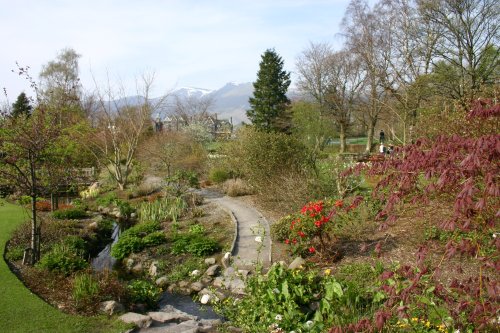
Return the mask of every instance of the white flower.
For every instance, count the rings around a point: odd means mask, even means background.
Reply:
[[[208,303],[210,299],[210,295],[206,294],[204,295],[203,295],[200,301],[202,304],[206,304]]]
[[[313,321],[310,320],[305,323],[305,324],[307,327],[311,327],[313,325]]]
[[[259,243],[262,243],[262,237],[261,236],[257,236],[256,238],[255,236],[255,241]]]
[[[276,314],[275,320],[280,321],[284,318],[281,317],[283,316],[279,314],[277,316]]]
[[[497,237],[499,233],[493,233],[492,237],[494,238],[498,238]]]
[[[195,270],[191,272],[191,276],[196,276],[200,275],[200,271],[199,270]]]
[[[273,289],[273,293],[278,294],[280,293],[279,289],[275,288]]]
[[[297,333],[295,331],[291,331],[288,333]]]

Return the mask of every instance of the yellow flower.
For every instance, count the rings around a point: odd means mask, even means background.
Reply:
[[[410,319],[412,320],[410,321],[417,322],[418,322],[418,318],[414,317]]]
[[[427,321],[426,320],[425,325],[428,329],[430,327],[430,323],[431,322]]]
[[[331,269],[329,268],[325,270],[324,273],[326,276],[330,275],[331,273]]]

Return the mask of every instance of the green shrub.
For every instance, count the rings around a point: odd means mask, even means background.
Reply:
[[[68,275],[76,271],[84,269],[88,266],[88,262],[82,258],[81,252],[62,242],[55,244],[51,250],[47,254],[43,255],[38,264],[39,266],[50,271],[56,271]]]
[[[230,178],[230,173],[223,169],[221,169],[216,168],[211,170],[209,176],[209,180],[217,184],[223,183],[225,181]]]
[[[23,246],[18,246],[20,245],[13,247],[8,249],[8,251],[5,256],[7,260],[11,261],[15,261],[20,260],[22,259],[24,255],[24,251],[25,247]]]
[[[87,217],[86,213],[83,209],[79,208],[68,208],[70,209],[58,210],[53,212],[52,214],[54,218],[59,219],[81,219]]]
[[[166,237],[162,231],[157,231],[162,228],[159,223],[148,222],[150,223],[140,223],[123,232],[118,241],[112,246],[111,255],[116,259],[120,260],[132,253],[136,253],[149,246],[158,245],[166,241]]]
[[[129,300],[133,303],[140,304],[144,304],[150,308],[155,308],[161,296],[162,290],[154,284],[148,281],[142,280],[132,280],[127,287]]]
[[[205,229],[203,225],[198,224],[194,224],[189,227],[189,233],[192,234],[203,234],[205,231]]]
[[[99,197],[95,200],[96,204],[100,206],[108,206],[115,202],[117,200],[117,196],[115,192],[109,192]]]
[[[126,218],[130,217],[131,214],[135,212],[135,209],[131,206],[129,202],[118,199],[116,199],[114,203],[119,209],[121,216]]]
[[[94,303],[98,301],[99,291],[100,293],[99,283],[91,274],[87,273],[77,274],[73,283],[73,299],[75,300],[77,308],[81,308],[90,304]]]
[[[152,233],[151,233],[146,236],[142,238],[143,246],[146,247],[156,246],[164,243],[167,241],[167,237],[163,231],[157,231]]]
[[[216,240],[205,236],[201,234],[187,234],[176,236],[172,245],[172,253],[174,254],[189,253],[193,255],[201,257],[202,256],[209,255],[221,249]]]
[[[291,233],[292,233],[290,229],[291,222],[297,218],[298,217],[294,214],[293,214],[283,217],[271,225],[271,235],[273,239],[273,240],[282,242],[290,238]]]
[[[139,236],[130,234],[123,234],[119,239],[112,247],[111,251],[111,255],[115,258],[119,260],[123,259],[129,255],[129,254],[134,253],[141,251],[144,247],[142,240]]]

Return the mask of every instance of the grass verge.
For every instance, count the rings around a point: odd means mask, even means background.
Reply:
[[[13,333],[48,332],[68,333],[87,332],[105,333],[110,332],[123,332],[129,327],[124,323],[104,317],[87,317],[67,315],[50,306],[27,289],[8,268],[3,255],[6,243],[14,229],[28,217],[21,207],[0,201],[0,248],[2,252],[2,258],[0,262],[0,310],[0,331]]]

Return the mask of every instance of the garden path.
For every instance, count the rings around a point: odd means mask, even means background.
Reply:
[[[261,263],[266,269],[271,263],[271,243],[269,223],[261,213],[253,207],[241,201],[236,198],[225,196],[215,190],[204,188],[199,193],[207,200],[215,203],[224,208],[232,213],[236,220],[237,226],[237,235],[235,245],[232,254],[236,267],[243,269],[253,270],[257,263]]]

